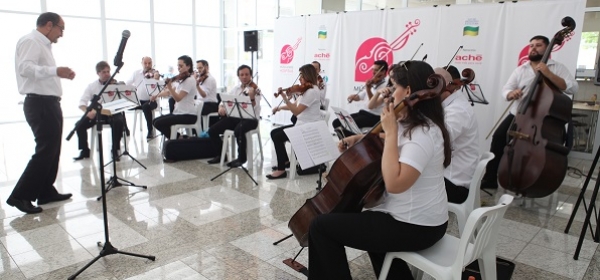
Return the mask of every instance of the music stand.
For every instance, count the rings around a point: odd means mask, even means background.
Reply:
[[[463,85],[462,90],[466,92],[468,99],[468,100],[471,104],[471,106],[474,106],[474,103],[482,104],[484,105],[488,105],[489,103],[486,99],[481,88],[479,84],[473,83],[469,83],[471,84]]]
[[[120,254],[143,258],[146,258],[153,261],[155,260],[155,256],[137,254],[121,251],[114,247],[110,242],[108,223],[106,197],[106,190],[105,185],[103,151],[102,136],[103,122],[100,117],[103,107],[99,102],[101,95],[107,87],[109,85],[105,85],[100,92],[93,97],[89,105],[78,123],[80,125],[81,125],[91,110],[96,110],[96,120],[99,156],[99,168],[103,216],[105,240],[104,245],[98,256],[93,259],[82,268],[68,278],[70,280],[74,279],[86,269],[102,257],[114,254]],[[109,80],[112,80],[122,67],[124,63],[120,63],[117,68]],[[78,128],[77,124],[67,137],[67,140],[71,140],[70,139]],[[102,242],[98,242],[99,247]]]
[[[362,132],[352,117],[348,112],[341,108],[333,106],[331,106],[331,107],[338,119],[342,125],[343,129],[350,131],[355,134],[358,135],[358,134],[362,134]]]
[[[123,111],[127,109],[139,106],[139,101],[137,97],[135,87],[128,85],[109,85],[104,88],[101,95],[104,102],[104,110],[110,110],[111,114],[121,113]],[[117,174],[116,162],[121,156],[126,155],[143,167],[144,169],[148,169],[144,165],[132,156],[129,153],[127,149],[127,142],[126,133],[124,133],[125,141],[124,152],[123,152],[115,158],[108,162],[104,167],[108,166],[111,162],[113,165],[113,174],[107,182],[106,192],[107,192],[116,187],[123,186],[139,187],[147,190],[147,186],[143,185],[136,185],[132,182],[118,177]],[[103,196],[99,196],[96,200],[100,200]]]
[[[222,102],[226,108],[227,116],[233,118],[239,118],[240,120],[239,126],[242,127],[245,119],[258,120],[258,119],[255,115],[255,111],[251,101],[248,96],[237,96],[225,94],[220,94]],[[257,186],[258,184],[254,178],[250,175],[248,170],[242,165],[238,167],[240,167]],[[220,173],[209,180],[212,181],[234,168],[235,167],[229,167],[228,169]],[[241,145],[241,138],[246,136],[241,134],[241,137],[235,137],[238,145]],[[248,111],[250,108],[251,112]]]

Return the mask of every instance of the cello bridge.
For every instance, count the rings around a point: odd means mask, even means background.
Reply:
[[[520,133],[522,132],[513,131],[509,131],[508,133],[511,137],[522,140],[526,140],[530,139],[530,136],[528,134]]]

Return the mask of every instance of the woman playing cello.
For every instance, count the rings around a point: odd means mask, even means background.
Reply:
[[[448,220],[446,195],[444,186],[443,171],[450,161],[451,153],[448,133],[444,125],[444,115],[439,95],[434,98],[420,101],[412,107],[406,107],[398,114],[394,114],[394,104],[385,105],[381,117],[381,122],[385,132],[381,171],[385,187],[385,193],[377,205],[359,213],[335,213],[319,215],[311,223],[309,233],[309,279],[351,279],[344,246],[368,251],[375,273],[379,275],[386,251],[415,251],[429,248],[444,236]],[[434,73],[433,68],[423,61],[409,61],[394,68],[391,78],[395,88],[393,95],[395,104],[412,93],[428,88],[426,84],[427,78]],[[396,259],[392,265],[388,279],[413,279],[407,263]]]

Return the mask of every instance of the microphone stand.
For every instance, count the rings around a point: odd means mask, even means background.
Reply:
[[[92,110],[96,110],[96,119],[99,154],[99,167],[101,190],[104,228],[105,240],[104,245],[98,256],[92,260],[82,268],[68,278],[70,280],[74,279],[91,265],[104,256],[115,254],[121,254],[148,259],[154,261],[156,256],[143,255],[121,251],[114,247],[110,242],[108,223],[106,197],[106,190],[105,185],[103,151],[102,136],[103,122],[100,117],[101,115],[102,106],[99,102],[100,97],[108,85],[109,84],[105,84],[101,91],[93,97],[91,103],[87,108],[81,119],[87,118],[87,114]],[[67,137],[67,140],[69,140],[82,122],[81,120],[70,133]],[[120,63],[115,71],[109,80],[111,80],[119,71],[122,67],[124,63]],[[101,246],[101,242],[98,242],[98,246]]]

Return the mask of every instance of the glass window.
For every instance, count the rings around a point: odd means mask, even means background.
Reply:
[[[0,65],[3,65],[3,95],[3,99],[0,103],[0,109],[3,113],[0,119],[0,123],[6,122],[23,121],[25,120],[22,106],[18,104],[25,98],[18,93],[18,89],[16,81],[15,66],[15,50],[18,40],[25,35],[34,30],[38,15],[15,14],[9,13],[0,13],[0,25],[5,26],[9,26],[12,28],[6,28],[3,34],[3,50],[0,54]],[[22,24],[15,24],[17,22]]]
[[[238,0],[237,4],[238,16],[238,20],[237,25],[238,27],[255,26],[256,24],[256,11],[257,13],[256,4],[256,0]]]
[[[235,27],[236,25],[237,12],[230,12],[232,11],[236,11],[236,0],[223,0],[223,11],[229,11],[227,12],[222,14],[223,18],[224,26],[227,27]]]
[[[225,60],[229,60],[236,61],[237,57],[238,49],[240,49],[241,44],[238,44],[238,32],[234,29],[224,29],[223,32],[223,42],[224,58]],[[243,45],[241,49],[243,50]],[[242,39],[243,41],[243,36]]]
[[[66,117],[81,116],[81,112],[78,107],[80,98],[88,84],[98,78],[95,71],[95,66],[99,61],[103,60],[103,49],[101,23],[99,19],[88,19],[64,17],[65,25],[64,37],[60,38],[58,42],[53,48],[54,55],[57,65],[71,67],[76,73],[76,78],[72,80],[68,80],[62,79],[63,96],[62,105],[63,115]]]
[[[122,81],[127,81],[134,71],[141,69],[141,58],[145,56],[151,56],[151,34],[150,25],[147,23],[131,22],[127,21],[107,20],[106,23],[107,55],[109,60],[109,64],[112,64],[122,38],[122,34],[123,30],[129,30],[131,35],[127,42],[123,55],[123,59],[124,65],[116,77],[117,80]]]
[[[220,26],[220,19],[222,14],[220,11],[220,0],[205,0],[201,1],[196,1],[195,4],[196,16],[195,14],[196,25],[211,26]]]
[[[107,18],[116,19],[138,20],[143,21],[150,21],[150,2],[147,0],[129,0],[125,1],[121,0],[105,0],[105,12]]]
[[[192,15],[193,17],[192,2],[189,0],[179,0],[175,1],[165,0],[154,0],[154,19],[156,22],[173,23],[188,24],[192,24]],[[201,1],[197,1],[198,4]]]
[[[216,78],[217,83],[217,87],[221,87],[223,83],[222,82],[222,67],[220,61],[220,57],[221,47],[220,49],[221,33],[219,28],[196,27],[196,58],[193,57],[194,61],[201,59],[207,60],[209,63],[210,72],[212,76]]]
[[[40,0],[21,0],[17,1],[2,1],[0,4],[0,10],[20,11],[23,12],[33,12],[40,13],[41,11]],[[32,22],[35,23],[35,21]]]
[[[166,24],[155,24],[155,45],[156,57],[154,60],[156,67],[162,74],[177,74],[177,58],[183,55],[193,56],[192,27]]]
[[[272,0],[268,1],[264,0],[262,1],[257,1],[256,6],[257,4],[257,26],[264,27],[273,27],[275,19],[277,16],[277,1]]]
[[[47,4],[47,10],[58,14],[62,16],[67,15],[78,16],[91,17],[95,17],[99,18],[101,16],[100,11],[100,1],[96,0],[81,1],[63,0],[46,0]]]
[[[600,32],[598,31],[591,32],[582,32],[581,38],[578,58],[577,65],[577,69],[595,69],[596,60],[598,43],[598,39]]]

